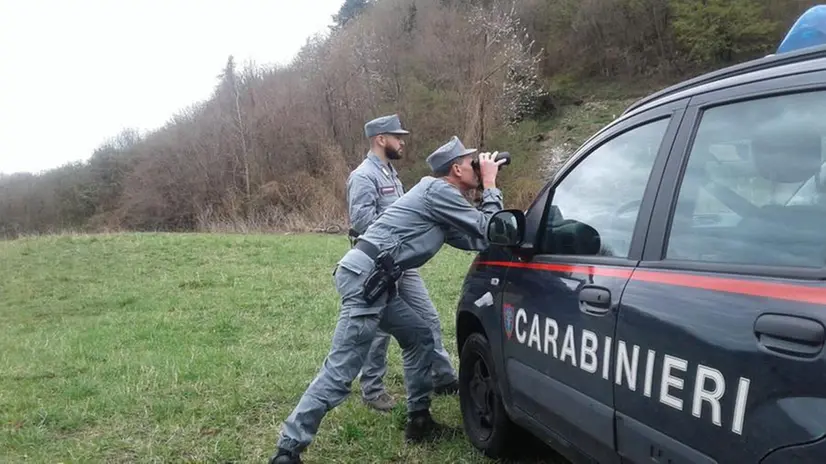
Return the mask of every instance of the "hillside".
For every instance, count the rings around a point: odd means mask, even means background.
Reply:
[[[410,130],[406,158],[396,164],[408,188],[427,172],[424,158],[455,133],[469,146],[514,153],[514,162],[502,180],[508,207],[525,207],[549,173],[587,136],[619,114],[635,98],[699,73],[764,55],[775,48],[790,25],[812,3],[793,0],[417,0],[345,0],[330,32],[311,38],[289,66],[276,68],[242,67],[228,56],[211,97],[175,114],[164,127],[146,134],[126,129],[94,152],[88,162],[69,164],[38,175],[24,173],[0,177],[0,237],[71,230],[195,231],[238,230],[305,230],[346,224],[344,181],[350,169],[359,163],[367,148],[362,124],[379,115],[397,112]]]
[[[626,108],[639,99],[672,83],[667,81],[644,79],[633,83],[621,83],[589,82],[586,86],[564,90],[563,94],[568,93],[567,104],[563,105],[546,124],[550,129],[543,135],[541,143],[528,155],[534,157],[537,170],[536,176],[544,181],[550,178],[577,148],[589,137],[619,116]]]

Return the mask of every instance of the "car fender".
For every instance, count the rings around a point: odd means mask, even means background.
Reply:
[[[821,437],[820,439],[806,444],[796,445],[780,448],[766,455],[759,463],[763,464],[807,463],[822,463],[826,457],[826,437]]]
[[[456,334],[457,352],[460,357],[462,347],[469,334],[480,330],[489,341],[498,385],[502,394],[505,407],[511,415],[511,405],[508,385],[504,374],[505,370],[502,347],[503,327],[502,299],[505,286],[505,279],[507,268],[479,265],[480,261],[494,261],[511,260],[511,254],[492,246],[490,249],[480,252],[470,266],[462,285],[456,313]]]

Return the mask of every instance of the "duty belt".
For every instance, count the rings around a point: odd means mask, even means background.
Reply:
[[[379,250],[376,246],[369,242],[362,240],[358,240],[354,246],[354,248],[358,249],[365,253],[369,258],[375,261],[379,254]]]

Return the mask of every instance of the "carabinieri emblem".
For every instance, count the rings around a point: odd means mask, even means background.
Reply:
[[[505,332],[508,339],[512,337],[514,326],[514,307],[510,304],[503,304],[503,316]]]

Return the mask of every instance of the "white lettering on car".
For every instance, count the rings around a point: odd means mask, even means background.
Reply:
[[[742,435],[743,425],[747,399],[750,383],[750,379],[740,377],[737,392],[731,430],[738,435]]]
[[[696,375],[692,405],[692,414],[698,418],[702,418],[702,401],[706,402],[711,406],[712,423],[718,426],[721,426],[720,400],[725,392],[725,378],[719,370],[698,364]],[[713,383],[713,390],[706,390],[705,387],[708,379]]]
[[[571,363],[573,367],[577,366],[576,360],[576,356],[574,350],[574,342],[573,327],[570,325],[568,325],[566,330],[565,337],[563,341],[563,345],[560,356],[559,360],[565,363],[566,357],[570,357]]]
[[[529,347],[535,344],[535,348],[538,352],[542,350],[542,347],[540,343],[539,318],[537,315],[534,315],[531,326],[530,337],[528,343]]]
[[[517,339],[520,344],[524,344],[526,338],[526,334],[521,329],[521,325],[522,321],[527,322],[527,314],[524,309],[521,308],[517,311],[515,327],[515,331],[517,336]]]
[[[597,365],[598,357],[597,359],[598,339],[596,334],[587,330],[583,330],[582,333],[580,355],[580,368],[589,373],[595,373],[597,369]]]
[[[609,371],[611,359],[611,354],[612,338],[608,336],[605,337],[606,342],[604,346],[603,361],[603,370],[602,375],[603,379],[608,380]]]
[[[672,396],[669,392],[670,386],[678,390],[682,390],[684,382],[683,378],[672,376],[672,370],[674,369],[685,372],[687,368],[687,361],[667,354],[664,357],[661,379],[660,396],[660,402],[681,411],[683,404],[682,399]]]
[[[557,358],[557,345],[556,341],[558,333],[558,327],[557,323],[554,319],[550,318],[546,318],[545,323],[545,335],[544,352],[547,356],[549,344],[552,344],[553,349],[552,354],[554,358]]]
[[[724,416],[721,404],[727,392],[725,376],[718,369],[698,363],[693,381],[686,382],[686,374],[689,370],[689,361],[673,354],[662,353],[622,340],[614,340],[609,335],[601,339],[595,332],[584,329],[579,331],[572,325],[564,326],[564,336],[560,333],[563,329],[553,317],[542,317],[538,314],[529,315],[522,307],[516,311],[514,328],[516,343],[530,348],[590,374],[597,374],[601,365],[601,377],[619,386],[624,386],[635,393],[641,380],[643,396],[656,399],[659,403],[687,413],[690,405],[683,401],[690,399],[691,416],[722,428]],[[731,432],[742,435],[751,379],[739,377],[730,427]],[[611,356],[617,356],[613,374],[611,369]],[[653,390],[657,376],[659,388],[656,397]],[[645,353],[644,370],[641,365],[640,353]],[[659,377],[655,371],[656,361],[660,362]],[[560,334],[563,341],[559,347]]]
[[[651,394],[653,378],[653,371],[656,354],[654,350],[649,349],[646,360],[646,365],[644,385],[644,395],[650,398]]]
[[[617,345],[617,363],[618,363],[615,376],[615,383],[618,385],[622,385],[622,375],[624,371],[629,390],[635,391],[636,387],[637,370],[639,353],[639,346],[633,344],[633,350],[632,359],[629,366],[629,358],[625,341],[620,340]]]

